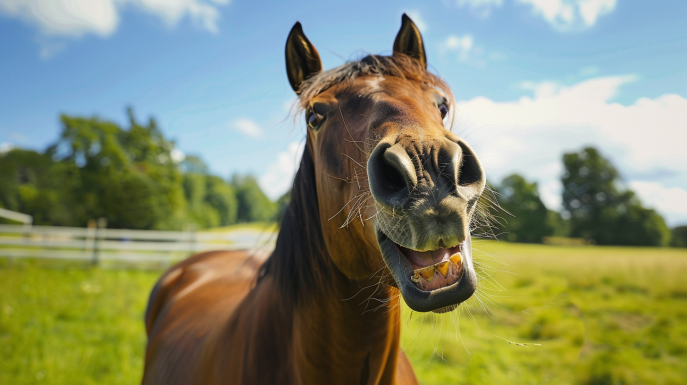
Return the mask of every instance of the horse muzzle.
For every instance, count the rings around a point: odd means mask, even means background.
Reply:
[[[409,307],[414,310],[423,312],[430,311],[441,312],[453,310],[458,304],[466,300],[475,292],[477,279],[473,266],[469,224],[479,198],[485,187],[486,179],[475,154],[465,142],[449,135],[439,135],[430,140],[421,141],[407,135],[382,140],[372,152],[368,161],[368,175],[371,192],[377,204],[376,229],[377,240],[384,260]]]

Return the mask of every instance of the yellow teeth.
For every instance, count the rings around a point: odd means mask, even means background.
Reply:
[[[459,253],[457,253],[455,254],[449,258],[449,260],[459,266],[461,265],[462,259],[461,254]]]
[[[442,277],[446,278],[447,275],[449,270],[449,261],[444,261],[436,265],[436,268],[438,272],[442,275]]]
[[[417,270],[416,270],[427,282],[431,282],[434,278],[435,270],[434,266],[430,266],[425,268],[424,268]]]
[[[413,282],[418,283],[420,282],[420,276],[425,282],[429,283],[433,281],[437,271],[443,278],[447,278],[449,272],[454,275],[456,274],[460,275],[462,271],[462,257],[460,253],[456,253],[449,258],[449,259],[431,266],[429,266],[419,269],[414,270],[413,274],[410,278]],[[454,268],[451,268],[452,264]]]

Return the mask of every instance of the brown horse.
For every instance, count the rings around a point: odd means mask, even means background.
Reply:
[[[392,56],[369,56],[322,73],[318,52],[303,33],[299,22],[291,29],[286,46],[287,75],[305,113],[308,139],[273,253],[263,264],[243,251],[210,252],[196,255],[171,268],[158,282],[151,294],[145,318],[148,340],[143,384],[417,384],[412,368],[400,348],[400,294],[412,310],[447,312],[470,297],[476,289],[476,277],[471,259],[470,222],[486,181],[481,167],[471,147],[443,126],[452,108],[452,96],[446,84],[427,71],[424,46],[418,28],[404,14],[400,31],[395,39]]]

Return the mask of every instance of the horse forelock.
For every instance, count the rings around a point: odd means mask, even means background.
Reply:
[[[352,81],[359,76],[391,76],[424,83],[432,87],[437,87],[444,91],[450,101],[453,101],[453,96],[447,84],[437,76],[431,73],[417,60],[403,54],[396,53],[392,56],[369,55],[359,60],[349,62],[336,68],[321,72],[307,79],[302,83],[298,93],[299,97],[298,112],[308,107],[312,99],[321,93],[338,84]]]

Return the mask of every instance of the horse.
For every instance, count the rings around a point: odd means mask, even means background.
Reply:
[[[323,72],[319,54],[297,21],[288,35],[285,52],[287,76],[304,113],[307,128],[305,149],[292,185],[290,202],[283,213],[274,251],[263,262],[246,251],[215,251],[198,254],[182,261],[163,274],[151,292],[144,318],[148,339],[142,384],[418,384],[417,378],[400,345],[400,296],[414,312],[451,312],[475,292],[477,281],[471,255],[470,225],[487,180],[477,157],[467,143],[445,127],[455,108],[451,91],[442,80],[428,71],[423,39],[416,25],[405,13],[390,56],[370,55]]]

